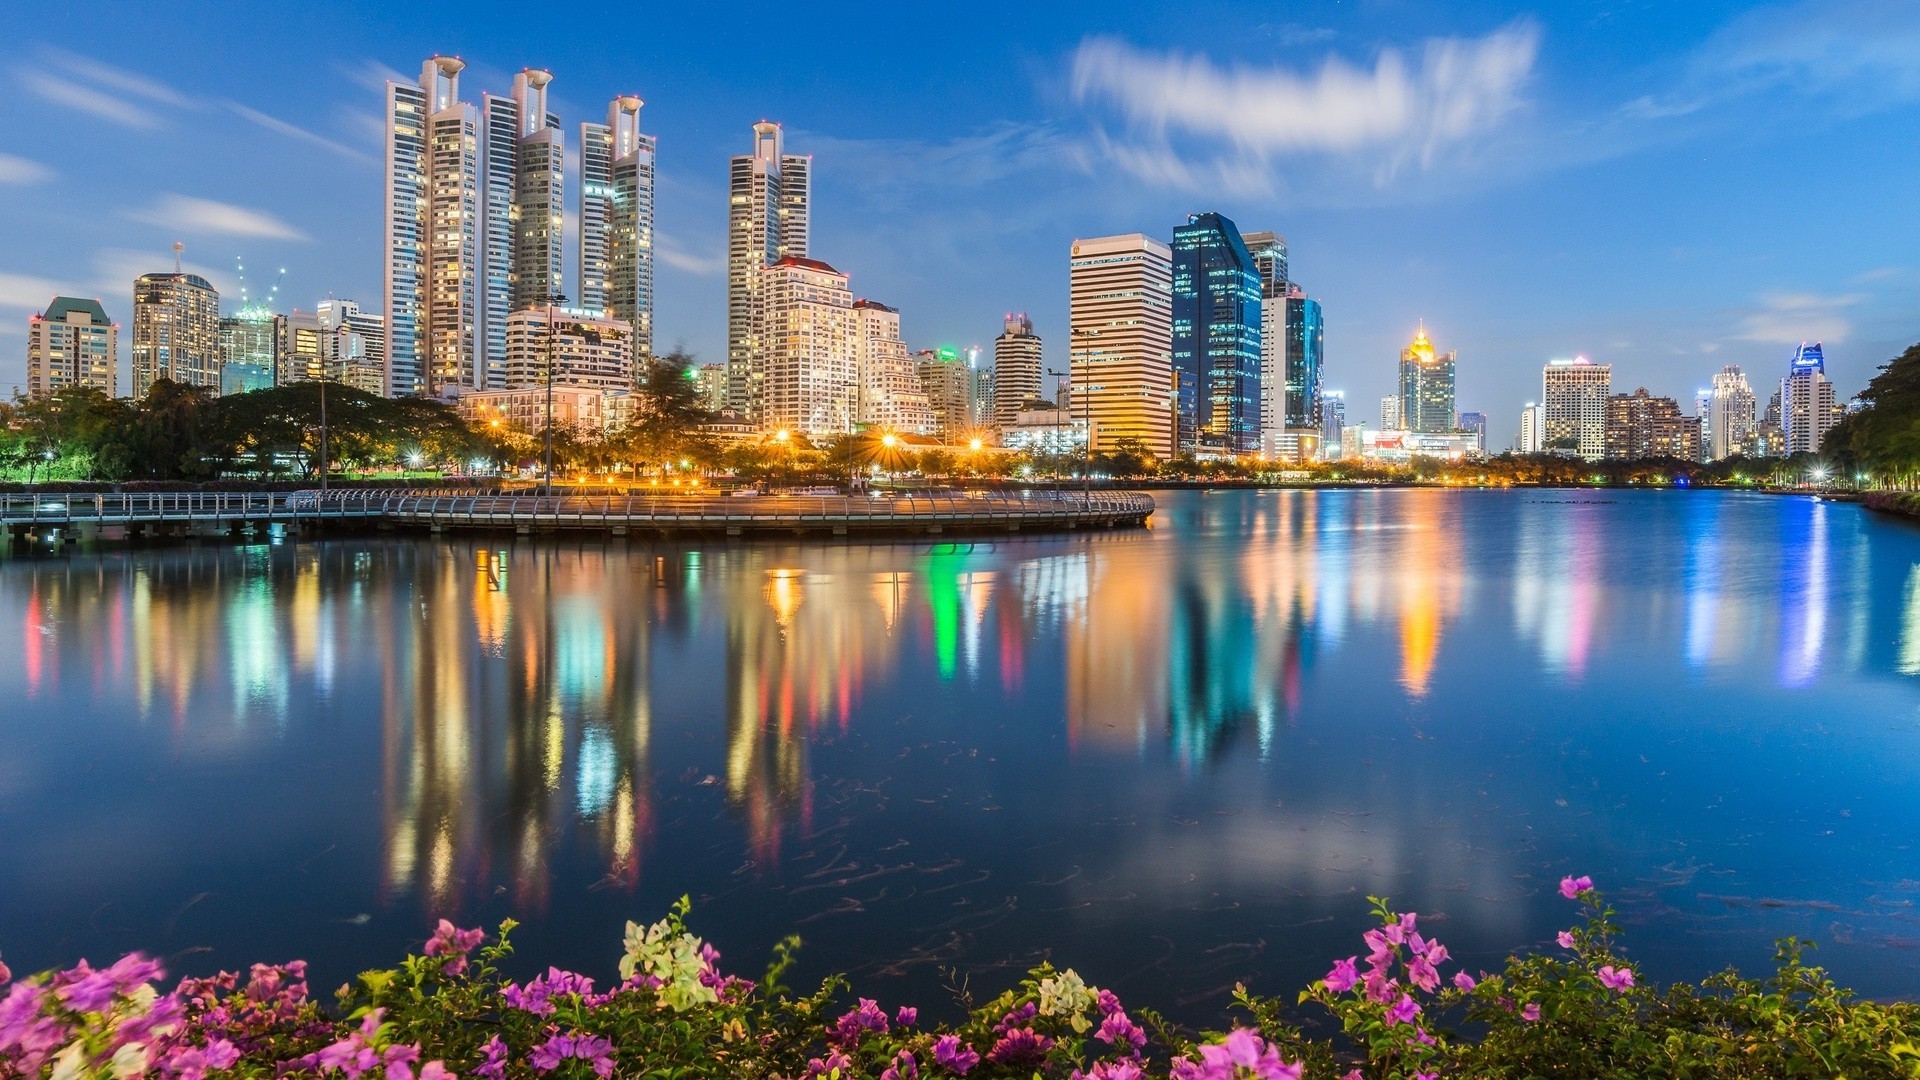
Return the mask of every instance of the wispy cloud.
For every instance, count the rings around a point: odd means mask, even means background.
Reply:
[[[655,252],[660,261],[686,273],[701,276],[719,275],[725,268],[725,260],[717,256],[710,257],[694,254],[683,247],[667,234],[656,230],[655,237]]]
[[[168,194],[151,208],[128,215],[132,220],[162,226],[187,235],[223,235],[285,240],[307,240],[307,236],[290,225],[265,212],[221,202],[177,194]]]
[[[1491,130],[1524,105],[1523,90],[1532,75],[1541,40],[1538,26],[1522,19],[1481,38],[1430,39],[1416,57],[1389,48],[1367,69],[1330,55],[1315,72],[1218,63],[1207,56],[1145,50],[1108,37],[1083,41],[1072,60],[1072,94],[1079,103],[1110,106],[1127,125],[1125,137],[1101,136],[1100,148],[1117,164],[1154,183],[1188,187],[1196,179],[1271,177],[1273,161],[1288,154],[1368,155],[1382,184],[1410,162],[1430,169],[1445,150]]]
[[[146,130],[158,128],[162,122],[155,113],[131,102],[122,96],[84,84],[75,80],[40,70],[24,70],[15,72],[20,85],[43,100],[68,107],[124,126]]]
[[[224,104],[237,115],[268,130],[315,145],[346,159],[367,165],[377,164],[372,156],[356,148],[340,143],[309,130],[234,101],[228,101]]]
[[[59,285],[48,279],[16,273],[0,272],[0,309],[39,311],[43,310],[51,297],[59,293]]]
[[[1827,296],[1810,293],[1777,293],[1762,297],[1760,307],[1743,317],[1735,337],[1741,340],[1770,344],[1793,345],[1806,341],[1843,342],[1852,333],[1853,323],[1842,313],[1868,299],[1863,293]]]
[[[399,82],[411,82],[410,78],[401,72],[379,61],[370,59],[356,65],[338,65],[338,70],[357,86],[370,91],[384,92],[386,83],[390,81]]]
[[[89,57],[53,48],[46,48],[41,51],[45,61],[87,81],[120,93],[144,98],[159,104],[180,108],[191,107],[192,102],[185,94],[163,83],[141,74],[102,63]]]
[[[53,169],[39,162],[12,155],[0,154],[0,184],[30,185],[50,180],[55,174]]]
[[[177,109],[193,108],[191,98],[152,78],[59,49],[42,47],[33,63],[17,68],[14,74],[22,87],[41,98],[124,126],[149,130],[162,126],[163,120],[155,106]]]

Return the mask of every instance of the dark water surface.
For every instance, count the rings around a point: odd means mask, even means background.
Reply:
[[[1369,892],[1425,912],[1458,958],[1493,967],[1510,947],[1549,944],[1570,913],[1553,886],[1563,873],[1590,873],[1622,907],[1630,951],[1660,977],[1696,977],[1729,962],[1761,968],[1776,936],[1807,935],[1843,981],[1873,995],[1920,995],[1920,530],[1841,504],[1709,492],[1397,492],[1164,493],[1151,531],[928,544],[673,544],[391,538],[95,552],[0,561],[0,954],[18,971],[141,947],[188,971],[304,955],[324,985],[396,958],[440,915],[467,924],[522,919],[522,959],[610,975],[622,925],[692,893],[695,925],[750,975],[783,933],[805,935],[807,976],[841,968],[887,999],[937,1000],[952,968],[986,992],[1045,955],[1128,997],[1198,1019],[1238,980],[1287,994],[1357,948]]]

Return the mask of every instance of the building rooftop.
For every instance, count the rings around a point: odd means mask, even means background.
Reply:
[[[89,315],[93,325],[108,325],[109,321],[99,300],[91,299],[59,296],[52,299],[43,316],[48,321],[66,321],[69,314],[76,311]]]

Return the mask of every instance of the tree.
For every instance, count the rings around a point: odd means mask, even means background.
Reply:
[[[664,470],[677,460],[709,460],[714,453],[701,427],[712,419],[701,398],[693,358],[678,352],[646,361],[642,369],[636,393],[634,416],[614,438],[618,455],[631,462],[636,469],[657,468]]]

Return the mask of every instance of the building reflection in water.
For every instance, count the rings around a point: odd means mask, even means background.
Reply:
[[[1335,710],[1352,687],[1315,687],[1314,667],[1340,650],[1359,651],[1416,714],[1441,692],[1450,636],[1494,633],[1466,620],[1510,621],[1516,640],[1538,651],[1544,677],[1577,684],[1596,671],[1601,647],[1648,637],[1674,642],[1674,663],[1693,671],[1777,654],[1780,684],[1813,685],[1835,626],[1852,637],[1847,664],[1920,675],[1920,567],[1894,566],[1827,505],[1807,503],[1771,520],[1787,531],[1779,566],[1743,562],[1744,503],[1686,504],[1635,551],[1607,544],[1606,508],[1561,497],[1474,503],[1471,496],[1438,491],[1280,492],[1175,504],[1179,529],[994,543],[683,548],[416,542],[193,549],[48,561],[0,578],[20,636],[23,689],[30,697],[124,684],[141,713],[210,747],[276,737],[323,714],[316,701],[377,714],[382,891],[447,915],[499,885],[529,914],[547,905],[562,841],[585,838],[611,885],[637,886],[656,830],[656,713],[663,694],[694,703],[688,725],[708,723],[721,753],[709,764],[752,860],[774,863],[790,830],[814,825],[814,747],[849,733],[876,687],[900,688],[940,710],[957,693],[996,696],[1031,723],[1061,722],[1070,753],[1161,756],[1191,773],[1247,743],[1263,758],[1285,753],[1285,729],[1312,702]],[[1469,513],[1498,514],[1478,553],[1459,544]],[[1867,589],[1868,574],[1904,587]]]

